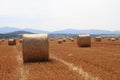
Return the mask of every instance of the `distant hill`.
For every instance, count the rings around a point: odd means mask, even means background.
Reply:
[[[4,34],[0,34],[0,38],[8,38],[6,39],[11,38],[20,38],[22,34],[33,34],[33,33],[25,31],[17,31],[13,32]],[[72,34],[68,32],[67,34],[65,33],[66,34],[60,33],[57,34],[57,33],[52,34],[51,32],[49,35],[49,37],[54,38],[56,37],[57,38],[72,37],[73,38],[77,37],[77,34]],[[120,34],[91,34],[91,37],[99,36],[108,37],[120,37]],[[68,33],[69,33],[69,34],[68,35]]]
[[[34,29],[26,28],[22,29],[10,27],[3,27],[1,28],[0,29],[0,33],[4,34],[13,32],[20,31],[24,31],[34,33],[50,33],[47,31],[38,30]]]
[[[84,30],[70,29],[64,29],[66,30],[55,31],[50,33],[56,34],[60,33],[67,34],[120,34],[120,31],[114,31],[102,30],[98,30],[92,29],[88,30]]]
[[[0,38],[17,38],[21,37],[22,34],[33,34],[31,32],[23,31],[17,31],[13,32],[4,34],[0,34]]]
[[[68,33],[72,34],[76,34],[80,32],[80,30],[72,29],[64,29],[66,30],[61,30],[52,32],[50,33],[56,34],[61,33],[66,34],[70,34]]]
[[[25,31],[35,33],[49,33],[49,31],[36,30],[36,29],[35,29],[26,28],[22,30]]]
[[[71,29],[67,29],[56,31],[51,32],[47,31],[39,30],[28,28],[21,29],[17,28],[7,27],[4,27],[0,28],[0,33],[3,34],[9,33],[10,35],[10,33],[13,34],[15,32],[20,32],[21,34],[25,32],[32,33],[43,33],[56,34],[120,34],[120,31],[116,31],[102,30],[94,30],[96,29],[83,30]],[[23,32],[22,33],[22,31],[23,31]]]
[[[20,30],[19,29],[19,28],[7,27],[3,27],[1,28],[0,29],[0,33],[5,34],[3,33],[8,33],[16,31]]]
[[[7,35],[16,35],[29,34],[33,34],[31,32],[23,31],[17,31],[9,33],[5,34]]]

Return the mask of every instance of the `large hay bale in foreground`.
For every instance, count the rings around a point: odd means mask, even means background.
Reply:
[[[79,47],[90,47],[91,45],[91,38],[89,34],[84,34],[86,35],[78,35],[77,38],[77,43]]]
[[[8,45],[16,45],[16,40],[14,39],[9,39],[8,41]]]
[[[100,37],[96,37],[95,40],[97,42],[101,42],[102,40],[102,38]]]
[[[24,34],[23,36],[22,34],[23,42],[23,61],[25,62],[40,61],[47,61],[49,57],[49,42],[48,35],[46,34]]]

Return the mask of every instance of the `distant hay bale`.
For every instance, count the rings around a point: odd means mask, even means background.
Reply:
[[[116,40],[119,40],[119,38],[116,38]]]
[[[97,42],[101,42],[102,40],[102,38],[100,37],[96,37],[95,40]]]
[[[53,39],[50,39],[50,41],[53,41]]]
[[[61,44],[62,43],[62,39],[59,39],[58,42],[58,44]]]
[[[40,61],[47,61],[49,57],[49,41],[48,37],[49,39],[48,34],[24,34],[22,35],[23,43],[23,61],[25,62]]]
[[[0,40],[0,45],[2,41],[3,40]]]
[[[55,39],[53,38],[51,38],[50,41],[55,41]]]
[[[77,38],[77,43],[79,47],[90,47],[91,45],[91,38],[89,34],[84,34],[86,35],[78,35]]]
[[[63,42],[66,42],[66,38],[63,38]]]
[[[23,39],[19,39],[19,43],[22,43],[23,41]]]
[[[8,41],[8,45],[16,45],[16,40],[14,39],[9,39]]]
[[[116,38],[111,38],[111,41],[116,41]]]
[[[74,39],[74,38],[70,38],[70,39],[73,43]]]
[[[3,42],[4,42],[4,39],[0,40]]]
[[[114,40],[119,40],[119,38],[117,37],[112,37],[116,39]],[[111,37],[111,39],[112,39],[112,38]]]
[[[107,38],[108,41],[112,40],[110,39],[112,38]]]

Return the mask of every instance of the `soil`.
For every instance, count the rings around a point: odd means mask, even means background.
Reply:
[[[67,42],[63,42],[60,44],[58,44],[57,39],[53,40],[54,41],[49,41],[50,45],[49,46],[49,52],[50,58],[49,56],[49,61],[23,63],[22,52],[22,43],[19,43],[19,40],[16,40],[17,44],[15,45],[8,45],[8,44],[7,40],[6,40],[0,44],[0,80],[120,80],[120,39],[115,41],[111,41],[105,38],[106,39],[102,39],[102,42],[96,42],[93,38],[92,40],[91,47],[78,47],[77,42],[76,40],[72,41],[68,40],[65,41]],[[91,78],[85,78],[87,77],[93,77]],[[95,77],[99,78],[97,79],[93,78]]]
[[[106,39],[102,40],[102,42],[97,42],[93,40],[95,39],[92,39],[92,46],[90,47],[78,47],[77,45],[77,41],[72,42],[68,40],[62,44],[58,44],[56,40],[56,42],[51,42],[50,45],[50,53],[52,53],[56,54],[56,55],[64,60],[74,64],[78,66],[80,66],[91,75],[99,77],[104,80],[120,80],[120,40],[114,41],[109,41]]]

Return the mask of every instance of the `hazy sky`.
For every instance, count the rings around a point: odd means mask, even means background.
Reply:
[[[60,30],[68,28],[81,29],[96,29],[115,30],[120,30],[120,0],[0,0],[0,27],[7,26],[22,28],[32,28],[36,29],[53,31],[56,30]]]

